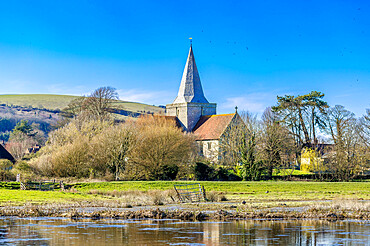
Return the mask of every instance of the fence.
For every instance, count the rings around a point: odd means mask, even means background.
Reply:
[[[206,201],[206,195],[205,190],[203,185],[202,187],[199,183],[196,183],[192,184],[182,184],[174,185],[174,188],[177,194],[180,201],[181,202],[195,202]]]
[[[48,191],[57,189],[64,190],[64,185],[63,181],[58,182],[54,180],[50,181],[30,181],[25,183],[21,182],[20,185],[20,189],[23,190],[37,190]]]

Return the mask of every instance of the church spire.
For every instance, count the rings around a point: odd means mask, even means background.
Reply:
[[[184,103],[188,102],[199,103],[208,103],[208,102],[204,95],[199,75],[196,65],[192,48],[192,44],[190,44],[190,48],[186,64],[184,70],[179,90],[178,95],[173,103]]]

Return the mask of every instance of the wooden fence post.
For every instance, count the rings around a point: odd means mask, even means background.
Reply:
[[[203,185],[202,187],[202,191],[204,200],[207,201],[206,195],[206,191]]]
[[[60,189],[63,191],[65,191],[64,185],[63,181],[60,181]]]

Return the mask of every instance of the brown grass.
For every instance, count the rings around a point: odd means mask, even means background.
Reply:
[[[310,211],[311,210],[330,211],[356,212],[360,211],[363,212],[370,212],[370,201],[366,201],[350,200],[336,199],[329,203],[315,203],[309,206]]]
[[[120,191],[115,190],[111,191],[97,190],[93,189],[88,191],[88,194],[106,197],[117,198],[121,202],[132,206],[155,205],[162,205],[169,204],[173,203],[177,201],[176,194],[173,190],[164,190],[166,191],[158,190],[140,191],[136,190]]]

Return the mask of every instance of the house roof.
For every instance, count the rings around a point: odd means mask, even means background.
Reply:
[[[13,156],[4,148],[2,144],[0,144],[0,159],[7,159],[13,162],[15,162],[15,160]]]
[[[186,63],[183,73],[179,90],[178,95],[172,104],[181,103],[208,103],[208,102],[204,95],[201,83],[194,56],[192,47],[191,45]]]
[[[194,128],[193,132],[196,136],[196,140],[210,140],[219,139],[224,132],[231,121],[236,114],[237,113],[233,113],[231,114],[211,115],[203,116],[201,117]]]

